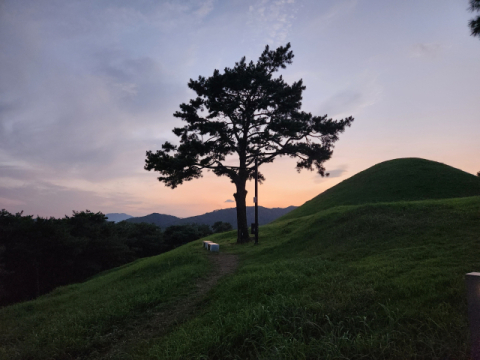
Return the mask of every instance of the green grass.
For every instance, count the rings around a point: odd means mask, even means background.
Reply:
[[[480,195],[480,178],[460,170],[441,163],[417,158],[403,158],[383,162],[369,168],[355,175],[320,194],[300,207],[285,215],[282,219],[290,219],[310,215],[329,208],[342,205],[357,205],[369,203],[407,201],[454,198]]]
[[[0,359],[65,359],[81,357],[91,357],[109,348],[112,341],[120,337],[128,330],[129,324],[153,311],[158,311],[168,307],[177,300],[191,291],[197,278],[206,274],[211,266],[201,250],[189,244],[172,252],[134,262],[98,276],[84,283],[58,288],[49,294],[32,301],[22,303],[0,309]]]
[[[261,245],[235,246],[229,238],[214,238],[225,248],[242,255],[242,267],[235,276],[220,284],[211,296],[207,311],[139,354],[139,358],[298,359],[320,358],[325,359],[363,358],[376,359],[423,359],[466,358],[467,346],[466,300],[464,274],[480,268],[480,197],[460,199],[340,207],[296,220],[285,220],[262,228]]]
[[[338,205],[311,212],[312,208],[300,211],[261,228],[260,245],[235,245],[235,232],[210,236],[211,240],[220,243],[221,251],[238,254],[241,263],[235,274],[223,278],[203,300],[191,320],[171,328],[167,334],[137,339],[136,345],[115,354],[124,359],[467,359],[469,346],[464,273],[480,270],[480,196],[466,197],[469,191],[476,192],[474,180],[461,192],[453,185],[439,187],[444,197],[457,193],[458,198],[438,199],[438,194],[429,195],[435,200],[410,201],[414,191],[391,202],[376,200],[369,204],[364,192],[358,192],[356,200],[362,205],[345,205],[337,193]],[[142,260],[100,275],[84,283],[62,288],[36,300],[0,309],[0,359],[49,359],[100,358],[121,339],[136,331],[136,327],[154,311],[171,309],[180,299],[193,292],[196,279],[205,276],[212,269],[199,240],[166,254]],[[440,169],[447,169],[441,164],[425,164],[438,167],[437,177],[449,178]],[[388,174],[382,173],[377,187],[380,194],[385,187],[382,183]]]

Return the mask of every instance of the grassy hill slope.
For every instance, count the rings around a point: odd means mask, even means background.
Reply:
[[[370,203],[454,198],[480,195],[480,178],[460,170],[444,164],[428,160],[416,158],[401,158],[380,163],[361,172],[349,178],[320,194],[300,207],[286,215],[282,219],[294,218],[309,215],[338,205],[356,205]]]
[[[469,198],[338,207],[299,219],[285,220],[263,227],[260,246],[235,246],[228,235],[213,237],[223,248],[241,255],[244,263],[235,276],[222,283],[212,295],[206,312],[189,323],[182,326],[141,354],[151,358],[167,353],[174,359],[199,358],[284,359],[361,359],[467,359],[468,339],[466,297],[464,273],[480,270],[480,197]]]
[[[219,243],[221,251],[238,254],[241,261],[236,273],[226,277],[204,298],[190,319],[162,332],[151,331],[146,335],[134,337],[133,345],[125,345],[154,314],[175,309],[175,303],[194,291],[197,279],[208,278],[213,254],[203,250],[199,240],[158,256],[145,259],[108,272],[82,284],[64,287],[38,299],[0,309],[0,359],[293,359],[468,359],[468,342],[465,273],[480,270],[480,196],[460,198],[337,206],[297,218],[284,218],[261,228],[259,245],[235,245],[235,232],[214,235],[209,238]]]

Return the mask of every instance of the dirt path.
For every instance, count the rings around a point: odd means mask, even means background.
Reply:
[[[112,339],[112,346],[105,351],[88,358],[103,359],[116,359],[133,351],[152,339],[161,337],[175,326],[185,322],[198,313],[200,304],[204,299],[206,295],[217,283],[224,276],[233,273],[236,269],[238,265],[238,256],[232,254],[222,253],[209,253],[207,256],[214,265],[214,269],[208,277],[200,279],[196,285],[195,291],[190,294],[186,297],[177,301],[174,306],[158,312],[148,311],[143,318],[135,321],[126,329],[119,332],[115,339]]]
[[[210,275],[207,279],[203,279],[197,283],[197,287],[199,291],[198,295],[205,295],[218,281],[222,277],[235,271],[238,265],[238,259],[237,255],[230,254],[224,253],[213,253],[208,255],[210,260],[215,264],[215,268],[214,273]]]
[[[153,322],[145,325],[148,327],[153,326],[152,330],[158,335],[162,335],[170,329],[172,325],[177,325],[185,321],[197,312],[197,305],[203,300],[206,295],[216,284],[223,276],[233,273],[237,267],[239,258],[235,255],[223,253],[210,253],[208,256],[215,266],[213,272],[206,278],[199,280],[196,285],[196,291],[177,303],[173,308],[154,314]]]

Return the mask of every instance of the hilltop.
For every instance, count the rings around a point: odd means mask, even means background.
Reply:
[[[161,255],[140,260],[99,275],[84,283],[61,288],[36,300],[0,309],[0,359],[126,358],[145,359],[362,359],[469,359],[469,346],[464,276],[468,272],[480,270],[480,196],[469,196],[477,191],[478,182],[449,166],[418,159],[404,159],[421,165],[415,178],[423,178],[425,167],[438,170],[429,174],[445,180],[423,194],[419,182],[410,182],[417,190],[395,187],[405,161],[395,160],[381,164],[372,172],[373,167],[364,171],[368,178],[350,178],[343,183],[343,197],[332,188],[328,205],[316,201],[321,195],[284,217],[260,228],[260,245],[236,245],[235,231],[209,236],[209,240],[219,243],[221,252],[238,256],[238,268],[221,279],[216,274],[218,254],[205,252],[198,240]],[[363,188],[384,189],[383,194],[360,192],[354,186],[369,181]],[[463,184],[463,190],[446,181],[453,173]],[[356,204],[346,204],[348,194],[356,194]],[[210,279],[215,283],[209,292],[201,292]],[[394,194],[385,192],[390,188]]]
[[[164,228],[175,224],[182,219],[175,216],[165,214],[153,213],[148,215],[140,217],[133,217],[125,220],[128,222],[135,223],[141,223],[143,222],[153,224],[159,227]]]
[[[133,217],[133,216],[123,213],[109,213],[104,215],[106,216],[108,221],[119,222]]]
[[[357,205],[371,203],[456,198],[480,195],[480,178],[469,173],[438,162],[417,158],[402,158],[383,162],[373,166],[345,180],[308,201],[299,208],[286,215],[283,219],[292,218],[308,215],[340,205]]]

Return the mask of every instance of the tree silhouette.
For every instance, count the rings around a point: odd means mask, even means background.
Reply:
[[[479,36],[480,38],[480,16],[477,16],[477,17],[471,20],[470,19],[469,25],[471,29],[471,35],[474,36]],[[480,12],[480,0],[470,0],[470,11],[474,12],[475,11]]]
[[[267,45],[257,62],[246,63],[245,56],[231,68],[225,68],[223,75],[219,70],[215,70],[210,78],[200,76],[197,81],[190,79],[188,86],[197,93],[197,97],[180,105],[180,110],[173,115],[188,123],[183,127],[173,129],[173,133],[180,138],[180,145],[174,145],[169,142],[164,143],[161,150],[155,152],[147,151],[145,169],[158,171],[161,175],[158,180],[173,188],[187,181],[201,177],[203,168],[211,170],[218,176],[227,176],[236,187],[235,197],[237,213],[238,243],[249,241],[246,211],[246,181],[254,178],[254,163],[257,156],[259,165],[273,162],[278,156],[287,156],[298,159],[296,166],[298,172],[302,169],[315,170],[322,176],[327,175],[323,163],[330,158],[333,152],[333,146],[339,135],[354,119],[350,117],[340,120],[333,120],[323,116],[315,116],[300,110],[303,91],[305,87],[301,79],[289,86],[281,76],[274,78],[272,74],[292,63],[293,55],[289,44],[271,51]],[[264,176],[259,172],[259,180],[263,182]],[[236,166],[228,165],[235,161]]]

